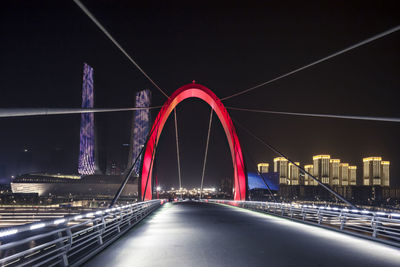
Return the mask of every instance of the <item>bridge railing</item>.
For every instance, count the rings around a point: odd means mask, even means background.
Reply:
[[[286,203],[265,202],[251,201],[242,201],[220,200],[208,199],[200,201],[206,202],[224,204],[263,212],[293,219],[334,229],[356,235],[360,235],[393,245],[400,246],[400,213],[392,212],[379,212],[364,210],[325,206],[305,205]]]
[[[54,220],[19,226],[0,230],[0,266],[78,266],[94,255],[123,234],[153,211],[164,203],[164,200],[150,200],[152,201],[141,202],[93,212],[86,213]]]

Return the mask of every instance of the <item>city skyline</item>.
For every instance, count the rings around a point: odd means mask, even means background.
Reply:
[[[333,158],[328,154],[312,155],[313,163],[311,164],[301,164],[298,162],[291,163],[285,157],[277,157],[273,158],[273,167],[272,172],[279,172],[279,183],[287,185],[318,185],[318,183],[300,169],[301,168],[312,175],[322,183],[332,186],[345,186],[356,185],[371,186],[375,185],[384,186],[391,186],[392,184],[390,178],[390,161],[385,160],[380,156],[371,156],[363,158],[362,159],[363,168],[359,169],[362,173],[357,172],[357,166],[346,162],[341,162],[341,159]],[[257,169],[259,173],[269,173],[270,171],[268,162],[259,162],[257,165]],[[299,174],[300,172],[304,178],[300,179]],[[297,164],[300,168],[296,167]]]
[[[9,266],[262,266],[398,266],[400,261],[400,114],[398,95],[400,80],[400,21],[398,0],[376,1],[173,1],[79,0],[61,1],[39,0],[4,0],[1,5],[0,26],[0,218],[0,265]]]
[[[84,1],[88,8],[98,15],[110,31],[131,54],[138,55],[138,60],[144,68],[168,94],[180,86],[194,80],[209,87],[221,98],[301,66],[397,25],[399,20],[392,2],[382,4],[361,2],[314,5],[310,3],[292,4],[298,8],[286,9],[283,3],[235,5],[217,9],[206,4],[200,8],[193,6],[167,5],[162,12],[145,3],[131,14],[130,4],[113,4],[101,1]],[[35,5],[11,2],[5,4],[1,32],[4,37],[1,66],[3,73],[0,83],[2,90],[1,107],[81,107],[82,63],[86,62],[96,70],[96,107],[131,107],[136,92],[145,88],[152,88],[154,106],[163,104],[166,98],[158,93],[86,17],[73,3],[39,2]],[[400,117],[397,101],[399,33],[394,34],[270,85],[260,88],[238,98],[225,101],[225,105],[281,111],[374,116]],[[357,159],[373,155],[383,155],[393,163],[400,162],[398,150],[400,130],[396,123],[314,118],[303,118],[278,115],[251,114],[230,110],[231,116],[253,132],[279,149],[286,155],[303,163],[307,161],[309,152],[322,153],[326,151],[349,162],[356,162],[358,172],[363,168]],[[29,160],[25,153],[32,157],[33,171],[48,171],[73,172],[77,165],[79,149],[79,115],[1,119],[2,129],[0,136],[0,177],[7,183],[19,168],[15,165],[19,158]],[[200,183],[209,112],[209,107],[200,101],[190,100],[177,107],[181,147],[183,184],[196,185]],[[107,153],[120,155],[121,145],[129,143],[130,114],[126,113],[97,114],[99,162],[104,164]],[[214,120],[211,133],[209,158],[206,170],[206,178],[215,183],[220,177],[232,177],[232,165],[222,127]],[[157,165],[162,174],[159,179],[168,183],[177,183],[176,157],[171,157],[175,152],[173,123],[169,120],[161,137]],[[261,146],[244,132],[238,128],[239,139],[257,163],[275,157],[274,153]],[[400,164],[393,164],[390,171],[391,177],[400,177]],[[49,168],[56,157],[62,159],[63,165]],[[256,169],[248,156],[248,170]],[[137,26],[137,21],[146,21],[142,29]],[[392,185],[400,185],[399,179],[395,178]],[[237,17],[243,18],[241,25],[237,24]],[[322,24],[315,23],[315,19],[322,19]],[[219,13],[226,14],[223,21]],[[229,58],[234,64],[226,64]],[[24,61],[14,60],[23,57]],[[155,118],[156,110],[151,115]]]

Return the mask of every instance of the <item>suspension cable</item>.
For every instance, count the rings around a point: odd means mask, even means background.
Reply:
[[[400,30],[400,25],[373,36],[369,38],[357,43],[342,50],[336,52],[330,55],[318,60],[304,66],[296,69],[285,74],[279,76],[270,80],[249,88],[238,92],[229,96],[222,98],[221,101],[223,101],[240,95],[244,94],[271,83],[301,71],[313,66],[337,56],[364,45],[381,38]]]
[[[208,152],[209,142],[210,134],[212,123],[213,112],[213,108],[211,107],[209,123],[207,138],[206,145],[205,154],[203,164],[202,174],[201,181],[200,196],[200,200],[202,197],[203,189],[204,179],[206,164]]]
[[[144,151],[145,146],[143,146],[140,152],[137,156],[134,162],[130,168],[123,182],[120,186],[118,190],[110,204],[109,208],[113,207],[116,202],[119,198],[128,181],[131,176],[138,161],[140,157]]]
[[[147,110],[158,109],[162,106],[155,106],[153,107],[144,107],[122,108],[0,108],[0,117],[12,117],[35,116],[52,115],[69,114],[93,113],[110,112],[134,111],[139,110]]]
[[[122,47],[112,36],[102,25],[90,11],[84,6],[80,0],[73,0],[84,13],[93,21],[96,25],[113,43],[129,60],[152,84],[166,97],[169,98],[169,96],[152,80],[149,76],[133,59]]]
[[[114,205],[120,196],[123,190],[132,174],[134,170],[135,166],[139,161],[140,156],[141,157],[145,150],[146,145],[144,145],[139,153],[136,158],[134,162],[131,166],[123,182],[119,188],[112,201],[109,207],[115,206]],[[146,139],[149,140],[149,139],[153,132],[155,128],[152,128],[147,135]],[[157,125],[160,119],[159,118],[155,121],[155,125]],[[139,200],[139,195],[138,198]]]
[[[179,189],[180,191],[182,187],[181,176],[180,158],[179,147],[178,129],[177,123],[177,120],[176,107],[174,110],[175,132],[176,136],[176,142],[177,160],[178,173],[179,185]]]
[[[295,166],[302,172],[310,177],[314,180],[321,186],[332,194],[337,198],[341,200],[345,203],[355,208],[355,206],[354,205],[339,194],[334,191],[329,187],[326,185],[322,183],[315,177],[299,165],[298,165],[293,161],[286,156],[271,145],[251,132],[245,127],[232,118],[238,126],[244,130],[244,131],[257,140],[262,144],[267,147],[274,152],[282,157],[283,157]]]
[[[226,107],[226,109],[249,112],[262,113],[272,114],[287,115],[299,116],[316,117],[328,118],[343,119],[364,120],[376,121],[395,122],[400,122],[400,118],[382,117],[361,116],[345,115],[320,114],[305,113],[285,112],[275,111],[263,110],[255,109],[251,109],[232,107]]]

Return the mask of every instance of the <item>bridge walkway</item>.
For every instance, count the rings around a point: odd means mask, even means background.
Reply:
[[[227,266],[353,266],[400,266],[400,249],[392,247],[372,241],[321,228],[268,215],[237,208],[212,204],[192,202],[182,202],[180,203],[168,203],[155,212],[125,235],[88,262],[85,266]]]

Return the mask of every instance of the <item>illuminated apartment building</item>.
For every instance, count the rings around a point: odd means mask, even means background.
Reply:
[[[348,186],[349,184],[349,164],[347,163],[340,163],[339,168],[339,181],[340,185],[344,186]]]
[[[357,175],[356,177],[357,166],[348,166],[348,177],[349,185],[357,185]]]
[[[257,166],[259,174],[260,173],[268,173],[269,171],[269,163],[259,163]]]
[[[274,172],[278,172],[279,174],[279,183],[282,184],[288,184],[288,160],[282,157],[276,157],[278,158],[274,158]]]
[[[325,184],[329,184],[330,183],[329,178],[330,159],[330,155],[315,155],[317,156],[313,156],[313,163],[314,167],[313,172],[314,177],[315,177],[323,183]]]
[[[318,185],[318,183],[313,179],[312,179],[310,175],[306,174],[304,176],[304,185],[310,185],[308,186]],[[305,171],[311,174],[312,175],[313,175],[313,171],[314,165],[310,164],[311,165],[305,165],[304,167]]]
[[[288,164],[288,184],[293,185],[298,185],[300,184],[299,173],[299,168],[296,166],[300,166],[300,164],[299,162],[295,162],[295,164],[291,163]]]
[[[339,178],[339,169],[340,159],[330,159],[330,168],[329,172],[330,178],[330,185],[340,185]]]
[[[388,161],[381,161],[381,174],[382,186],[390,186],[390,182],[389,171],[390,162]]]
[[[380,185],[382,184],[381,175],[381,164],[382,158],[380,157],[366,157],[368,158],[363,158],[363,185],[365,186]]]

